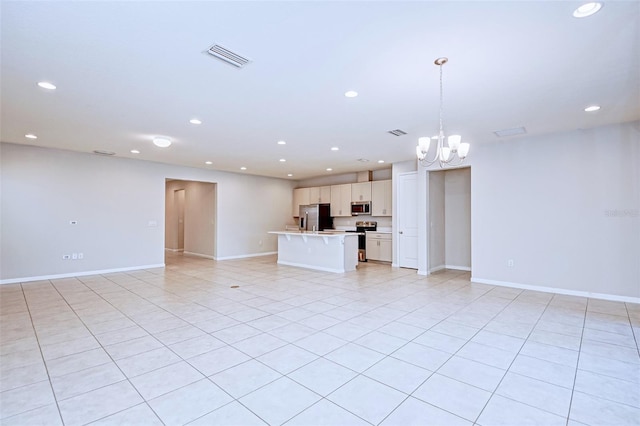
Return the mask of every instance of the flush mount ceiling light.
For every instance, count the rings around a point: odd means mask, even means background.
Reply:
[[[284,140],[280,140],[276,143],[279,145],[286,145],[286,142]]]
[[[163,148],[168,147],[170,146],[172,142],[169,139],[165,138],[154,138],[153,141],[154,144],[159,147]]]
[[[42,81],[43,82],[38,82],[37,85],[42,88],[49,90],[55,90],[56,88],[56,86],[50,82]]]
[[[202,124],[202,121],[196,118],[193,118],[189,120],[190,123],[196,125]]]
[[[462,163],[467,155],[470,147],[469,143],[461,143],[461,135],[451,135],[447,138],[448,146],[444,146],[445,135],[443,124],[443,91],[442,66],[448,62],[448,58],[442,57],[435,60],[434,64],[439,66],[440,74],[440,97],[439,120],[439,132],[437,138],[437,144],[435,154],[431,160],[426,157],[428,153],[431,141],[431,137],[420,137],[416,149],[416,154],[419,161],[423,166],[430,166],[437,161],[442,169],[447,165],[457,165]]]
[[[586,3],[574,10],[573,16],[577,18],[582,18],[590,16],[598,12],[602,7],[602,3],[598,2],[590,2]]]
[[[333,147],[332,146],[331,151],[338,151],[339,149],[339,147]]]
[[[37,139],[37,136],[33,134],[25,134],[25,137],[29,139]]]
[[[346,92],[345,91],[344,96],[350,98],[354,98],[358,96],[358,93],[356,91],[350,90]]]
[[[592,112],[600,110],[601,107],[598,105],[592,105],[587,107],[583,110],[586,112]]]
[[[138,154],[141,152],[138,150],[134,149],[133,148],[130,152],[134,154]]]

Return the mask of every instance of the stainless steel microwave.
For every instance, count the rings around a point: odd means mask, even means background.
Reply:
[[[371,213],[371,202],[352,202],[351,205],[351,214],[352,216],[363,215],[370,215]]]

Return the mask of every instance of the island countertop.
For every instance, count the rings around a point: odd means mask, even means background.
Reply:
[[[337,230],[332,230],[328,231],[270,231],[267,233],[272,234],[283,235],[300,236],[323,237],[330,237],[351,236],[349,235],[356,236],[359,234],[354,232],[349,232]]]
[[[332,231],[303,232],[297,231],[270,231],[269,234],[276,234],[278,238],[278,264],[301,267],[330,272],[342,273],[355,270],[358,263],[358,233],[330,230]]]

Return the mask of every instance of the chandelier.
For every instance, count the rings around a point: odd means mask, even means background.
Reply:
[[[470,147],[469,143],[461,143],[461,135],[450,135],[447,139],[447,146],[445,146],[445,136],[443,128],[443,91],[442,66],[448,62],[448,58],[442,57],[435,60],[434,63],[440,67],[440,96],[439,119],[439,132],[437,136],[429,137],[420,137],[416,149],[417,158],[422,166],[429,166],[433,164],[437,161],[442,169],[448,165],[454,166],[462,163],[467,155]],[[434,157],[428,160],[428,155],[431,139],[437,140],[437,145]]]

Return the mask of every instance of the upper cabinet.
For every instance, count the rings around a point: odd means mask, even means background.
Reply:
[[[298,188],[293,190],[292,213],[292,217],[299,217],[299,205],[306,205],[310,204],[310,188]]]
[[[372,216],[392,216],[392,180],[385,180],[383,181],[375,181],[371,182],[371,186]]]
[[[331,186],[323,186],[321,187],[313,187],[309,188],[309,204],[324,203],[331,203]]]
[[[372,182],[361,182],[357,183],[351,184],[351,201],[372,201]]]
[[[343,184],[341,185],[332,185],[330,188],[330,200],[331,204],[330,208],[331,212],[330,213],[332,217],[351,216],[351,204],[352,184]]]

